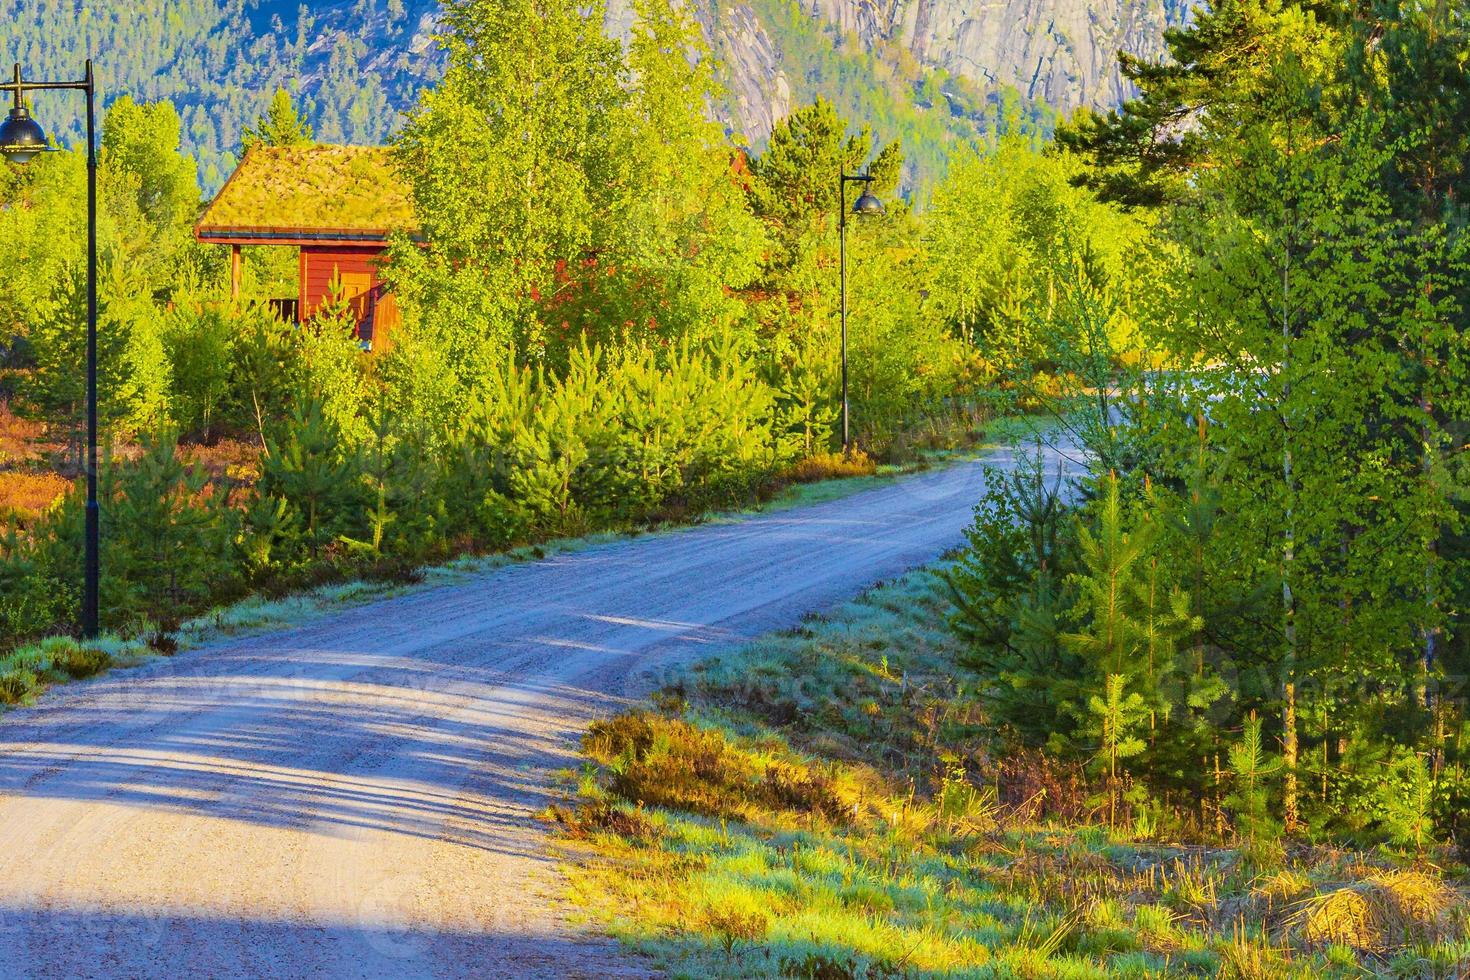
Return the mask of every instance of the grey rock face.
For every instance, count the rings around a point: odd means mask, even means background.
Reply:
[[[1131,94],[1116,68],[1118,50],[1149,57],[1163,53],[1162,30],[1186,20],[1191,0],[885,0],[802,0],[804,8],[868,43],[883,39],[906,46],[924,64],[978,80],[1010,84],[1030,99],[1042,100],[1065,112],[1082,105],[1113,106]]]
[[[1009,84],[1025,96],[1068,112],[1082,105],[1113,107],[1134,93],[1117,68],[1118,51],[1153,58],[1163,53],[1163,30],[1184,23],[1198,0],[800,0],[803,10],[870,46],[886,41],[907,48],[921,64],[986,83]],[[789,76],[799,76],[805,67],[788,63],[779,37],[744,3],[725,4],[718,2],[693,5],[713,49],[725,60],[735,115],[730,127],[756,142],[763,142],[775,122],[791,110],[792,86]],[[629,0],[613,0],[614,9],[626,10]]]

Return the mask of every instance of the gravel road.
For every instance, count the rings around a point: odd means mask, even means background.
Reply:
[[[590,719],[613,712],[674,664],[797,621],[943,553],[959,542],[984,481],[979,464],[966,462],[827,503],[613,543],[334,613],[299,628],[201,648],[49,693],[37,705],[0,717],[0,977],[645,977],[649,969],[611,942],[570,927],[557,897],[560,883],[537,812],[549,802],[552,770],[575,764],[575,739]]]

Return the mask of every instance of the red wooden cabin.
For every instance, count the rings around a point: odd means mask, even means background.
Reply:
[[[381,275],[389,237],[396,232],[415,235],[418,230],[410,196],[383,148],[314,145],[298,147],[252,147],[193,229],[198,241],[231,247],[231,296],[240,296],[245,246],[278,246],[299,249],[297,296],[272,298],[272,305],[292,320],[305,321],[331,299],[334,287],[355,312],[358,335],[368,350],[386,350],[400,318],[392,295],[385,290]]]

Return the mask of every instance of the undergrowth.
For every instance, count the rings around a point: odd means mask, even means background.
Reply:
[[[69,638],[57,637],[15,650],[0,657],[0,708],[28,704],[49,686],[89,678],[112,667],[140,662],[149,652],[142,642],[125,643],[111,638],[82,643]]]
[[[109,633],[82,646],[68,637],[54,637],[0,652],[0,709],[29,703],[49,686],[94,675],[114,666],[130,666],[156,654],[170,654],[221,639],[295,627],[343,608],[392,597],[417,588],[452,585],[515,563],[536,560],[691,523],[734,518],[749,511],[737,511],[724,514],[689,514],[681,521],[665,521],[628,530],[610,530],[531,544],[488,554],[470,554],[396,578],[368,578],[323,584],[278,595],[253,595],[185,620],[168,632],[146,622],[122,635]],[[759,510],[776,511],[824,502],[866,490],[912,472],[978,453],[978,446],[965,451],[928,451],[903,464],[878,464],[864,453],[819,455],[776,475],[761,491]],[[992,424],[1002,433],[1030,420],[1001,419]]]
[[[1046,977],[1226,976],[1231,977],[1461,977],[1470,972],[1466,901],[1457,877],[1431,864],[1318,846],[1272,854],[1246,853],[1222,839],[1173,840],[1147,819],[1127,828],[1107,828],[1085,773],[1041,757],[997,757],[972,688],[978,680],[958,666],[959,644],[944,628],[944,602],[932,573],[919,572],[876,590],[832,615],[697,665],[647,707],[598,723],[584,736],[585,769],[569,776],[568,801],[548,811],[564,830],[574,897],[589,917],[678,976],[847,978],[903,976]]]

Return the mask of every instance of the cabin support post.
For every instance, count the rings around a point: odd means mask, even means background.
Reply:
[[[238,304],[242,287],[243,262],[241,245],[234,243],[231,247],[230,273],[231,277],[231,288],[230,297],[232,303]]]

